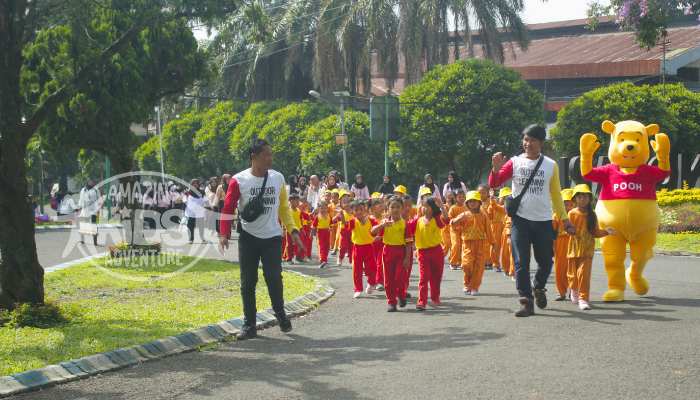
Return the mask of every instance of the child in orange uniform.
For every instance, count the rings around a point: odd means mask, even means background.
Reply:
[[[558,297],[554,301],[561,301],[565,300],[567,296],[568,282],[567,274],[568,266],[568,262],[567,253],[570,236],[566,233],[563,223],[560,218],[555,215],[553,217],[553,228],[557,233],[557,237],[554,243],[554,256],[555,282],[558,293]],[[563,189],[561,193],[567,213],[574,207],[572,199],[573,193],[573,189]]]
[[[568,214],[570,220],[577,232],[569,239],[567,255],[568,261],[568,278],[571,289],[571,301],[579,306],[580,310],[590,310],[589,296],[592,262],[595,245],[595,239],[615,233],[612,229],[602,230],[598,227],[597,217],[592,207],[593,196],[587,184],[578,184],[573,190],[573,200],[576,205]]]
[[[303,262],[303,256],[292,239],[291,235],[288,231],[285,238],[284,260],[290,263],[294,263],[294,257],[296,256],[297,262]],[[302,226],[301,215],[301,211],[299,207],[300,201],[298,194],[294,193],[289,195],[289,203],[292,216],[294,220],[296,229],[301,230]]]
[[[443,227],[441,231],[442,237],[441,244],[443,251],[444,256],[447,258],[451,253],[451,246],[452,248],[450,229],[450,225],[446,224],[444,228]],[[456,204],[456,200],[454,192],[450,190],[446,193],[445,199],[446,201],[445,205],[447,208],[448,212],[446,212],[444,216],[448,216],[449,212],[449,208]]]
[[[330,227],[331,219],[327,203],[324,201],[320,201],[315,212],[315,216],[312,223],[313,229],[312,234],[317,237],[319,253],[320,268],[326,268],[328,261],[328,256],[330,244],[330,235],[331,231]]]
[[[354,298],[358,298],[361,296],[363,287],[363,275],[367,275],[367,282],[366,293],[371,294],[375,288],[376,282],[376,261],[374,257],[372,245],[374,239],[370,229],[378,223],[368,215],[366,201],[353,201],[352,205],[353,217],[346,221],[343,214],[339,215],[351,233],[351,238],[353,245],[353,253],[352,264],[354,287]]]
[[[482,205],[480,193],[476,191],[471,191],[467,193],[466,200],[467,210],[450,222],[456,224],[462,224],[462,266],[464,277],[464,294],[477,296],[483,277],[486,257],[489,250],[489,245],[494,241],[490,223],[487,217],[482,211]]]
[[[351,209],[350,204],[350,199],[346,192],[343,191],[340,195],[340,205],[336,212],[336,216],[333,220],[337,225],[338,235],[340,240],[338,244],[338,258],[337,265],[342,267],[345,256],[348,255],[349,260],[352,264],[352,250],[351,231],[347,229],[345,222],[350,220],[352,216],[350,213]]]
[[[490,258],[497,273],[498,272],[502,272],[502,265],[500,260],[501,246],[501,239],[507,214],[504,206],[492,196],[488,209],[489,214],[491,217],[491,228],[494,240],[493,244],[490,247]]]
[[[419,284],[419,292],[416,310],[421,311],[425,310],[430,292],[431,303],[435,306],[440,306],[440,288],[444,266],[444,257],[440,243],[441,239],[441,230],[448,221],[443,215],[439,197],[428,197],[422,202],[421,215],[413,219],[409,224],[410,235],[414,237],[414,242],[418,252],[418,260],[420,273]]]
[[[485,184],[480,184],[477,189],[478,193],[479,193],[482,200],[481,205],[481,213],[486,217],[489,224],[490,225],[493,217],[489,206],[491,203],[491,197],[490,187]],[[491,250],[492,244],[488,242],[483,242],[486,247],[485,251],[484,264],[485,262],[484,269],[487,270],[492,270],[493,266],[496,262],[491,258]]]
[[[504,218],[504,225],[502,234],[500,238],[501,243],[499,256],[501,265],[504,275],[513,277],[514,273],[514,264],[511,252],[511,243],[510,236],[512,224],[511,217],[506,214]],[[504,206],[505,200],[506,197],[512,194],[511,188],[509,187],[500,188],[498,201],[501,206]],[[495,239],[499,241],[499,238]]]
[[[377,225],[372,228],[372,234],[382,238],[383,247],[382,250],[382,262],[384,266],[384,275],[385,289],[388,305],[387,312],[393,312],[397,311],[397,296],[399,306],[402,308],[406,306],[405,292],[402,290],[404,282],[405,271],[408,269],[411,258],[412,247],[410,243],[412,240],[408,231],[406,221],[402,218],[403,202],[400,197],[396,196],[389,201],[389,214]]]
[[[462,234],[462,224],[452,224],[451,221],[461,214],[466,210],[466,195],[462,190],[458,190],[456,197],[456,203],[449,208],[448,217],[450,221],[449,227],[451,239],[451,247],[449,261],[451,271],[452,270],[457,270],[461,269],[462,247],[461,232]]]

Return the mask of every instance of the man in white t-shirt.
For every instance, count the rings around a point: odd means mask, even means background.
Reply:
[[[270,144],[262,139],[255,139],[248,151],[252,167],[239,173],[230,179],[221,215],[220,228],[220,247],[222,251],[228,247],[228,241],[230,237],[232,216],[236,208],[242,209],[262,191],[263,211],[254,221],[246,221],[240,217],[238,246],[241,276],[241,290],[244,312],[244,324],[238,336],[239,340],[249,339],[257,336],[256,325],[257,310],[255,292],[258,279],[258,264],[262,262],[263,272],[272,306],[283,332],[291,332],[292,326],[286,315],[284,308],[282,274],[282,230],[280,220],[303,253],[304,247],[290,209],[284,176],[280,173],[271,169],[273,156]]]

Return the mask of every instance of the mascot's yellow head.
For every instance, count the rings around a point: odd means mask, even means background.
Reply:
[[[602,123],[602,131],[611,135],[611,137],[608,155],[610,162],[623,168],[635,168],[647,162],[649,158],[650,152],[649,137],[658,134],[660,127],[656,124],[651,124],[646,126],[639,122],[635,121],[621,121],[616,124],[611,121],[607,120]]]

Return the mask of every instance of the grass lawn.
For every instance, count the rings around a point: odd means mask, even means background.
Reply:
[[[27,327],[20,328],[0,327],[0,376],[11,374],[97,353],[146,342],[242,315],[242,306],[239,293],[240,272],[237,264],[202,259],[188,271],[163,280],[141,282],[115,278],[89,264],[83,264],[45,275],[46,299],[59,307],[69,323],[46,329]],[[285,299],[290,300],[314,289],[317,281],[292,274],[284,273]],[[149,277],[155,272],[162,273],[178,270],[176,266],[146,268],[109,268],[130,276]],[[261,272],[256,294],[259,310],[270,307],[270,302]],[[187,262],[187,256],[178,260]]]
[[[700,233],[678,233],[674,234],[670,233],[657,233],[657,242],[655,248],[658,251],[681,251],[700,254]],[[596,239],[596,248],[600,249],[600,241]]]

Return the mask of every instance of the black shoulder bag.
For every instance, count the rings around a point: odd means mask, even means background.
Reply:
[[[531,174],[525,184],[522,191],[514,198],[512,194],[506,197],[505,202],[505,206],[508,216],[513,217],[517,214],[523,195],[524,196],[538,171],[543,161],[544,157],[542,154],[540,158]]]
[[[266,172],[260,192],[254,197],[248,201],[241,211],[240,214],[241,219],[249,223],[254,221],[264,212],[264,208],[263,195],[265,190],[268,177],[268,173]]]

